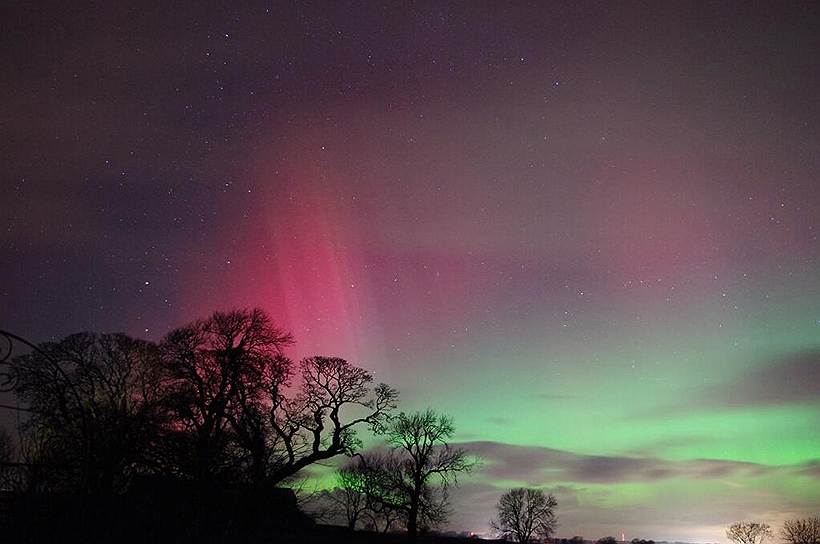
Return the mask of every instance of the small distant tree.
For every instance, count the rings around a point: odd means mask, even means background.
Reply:
[[[569,541],[572,544],[583,544],[586,540],[581,536],[576,535],[572,537]]]
[[[631,540],[631,544],[655,544],[655,541],[650,539],[650,540],[639,538],[635,538]]]
[[[616,538],[612,536],[607,536],[597,540],[597,544],[617,544],[617,541],[618,542]]]
[[[810,518],[789,520],[785,521],[781,533],[782,539],[789,544],[820,544],[820,516],[815,516]]]
[[[768,524],[755,522],[743,521],[733,523],[727,527],[726,534],[727,538],[737,544],[759,544],[772,537],[772,530]]]
[[[558,501],[550,494],[545,494],[542,490],[536,489],[519,488],[510,490],[502,495],[497,505],[497,518],[491,521],[491,527],[504,539],[510,538],[521,543],[531,542],[534,537],[549,538],[557,526],[557,519],[555,513]]]

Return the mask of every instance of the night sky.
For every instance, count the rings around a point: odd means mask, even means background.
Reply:
[[[557,494],[560,534],[723,542],[725,525],[746,517],[776,525],[785,518],[817,513],[820,499],[820,12],[816,3],[677,2],[459,3],[228,3],[224,6],[180,2],[61,4],[19,2],[0,7],[0,326],[38,342],[80,330],[123,331],[149,339],[216,309],[261,305],[297,337],[292,357],[317,353],[342,356],[400,389],[405,410],[431,406],[455,417],[459,442],[485,459],[456,493],[450,529],[485,532],[499,494],[513,486],[534,485]]]

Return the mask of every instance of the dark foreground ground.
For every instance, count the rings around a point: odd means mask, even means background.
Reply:
[[[341,543],[348,544],[411,544],[411,540],[404,534],[399,533],[393,534],[385,534],[362,531],[352,532],[342,527],[316,525],[314,530],[301,535],[293,535],[294,539],[292,542],[303,542],[311,544]],[[438,535],[420,535],[415,542],[419,544],[454,544],[485,543],[502,542],[495,540],[483,540],[472,538]]]
[[[189,525],[181,529],[163,530],[156,526],[147,526],[135,520],[132,527],[123,526],[113,530],[109,524],[103,523],[89,526],[67,525],[58,525],[48,522],[32,525],[0,528],[0,542],[29,543],[57,542],[62,543],[151,543],[162,544],[166,543],[261,544],[273,543],[294,544],[464,544],[475,542],[501,542],[435,534],[423,534],[412,540],[402,533],[391,533],[387,534],[365,531],[351,531],[345,527],[321,525],[299,528],[270,528],[248,530],[248,527],[238,527],[228,530],[212,531],[206,522],[201,526]]]
[[[191,489],[151,487],[143,489],[135,488],[126,495],[105,498],[81,497],[70,495],[22,495],[0,494],[0,543],[30,543],[71,542],[128,544],[132,543],[261,544],[269,543],[340,544],[411,544],[406,534],[385,534],[363,531],[351,531],[343,527],[316,524],[298,509],[295,496],[290,490],[272,490],[261,496],[246,492],[193,493]],[[421,535],[415,542],[422,544],[464,544],[478,539],[438,535]]]

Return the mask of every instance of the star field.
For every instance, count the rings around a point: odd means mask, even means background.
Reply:
[[[820,450],[820,132],[818,12],[811,4],[639,3],[440,3],[254,2],[240,4],[17,4],[1,7],[0,194],[0,326],[37,341],[81,330],[116,330],[156,340],[170,328],[220,308],[263,306],[296,336],[293,356],[318,353],[343,356],[399,388],[406,409],[433,406],[454,416],[460,440],[482,454],[486,463],[456,494],[452,529],[484,531],[499,493],[514,485],[542,486],[558,496],[561,534],[722,542],[726,523],[754,517],[770,523],[817,511]]]

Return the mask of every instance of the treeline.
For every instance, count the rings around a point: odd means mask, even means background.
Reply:
[[[447,444],[454,431],[452,419],[434,412],[397,413],[398,392],[387,384],[375,384],[371,373],[340,358],[317,356],[294,362],[284,354],[294,338],[260,309],[218,312],[170,332],[157,344],[122,334],[78,333],[54,342],[46,342],[11,360],[18,402],[27,414],[18,427],[19,440],[0,439],[0,491],[14,496],[71,494],[86,497],[119,497],[137,481],[183,481],[193,501],[221,490],[242,490],[243,497],[288,483],[307,467],[342,455],[356,460],[351,471],[366,466],[382,481],[381,505],[410,535],[446,520],[448,486],[459,472],[469,471],[475,462],[465,452]],[[389,449],[380,455],[361,455],[361,429],[383,436]]]

